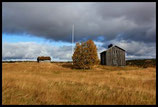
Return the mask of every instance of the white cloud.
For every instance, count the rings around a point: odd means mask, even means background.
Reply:
[[[2,59],[5,60],[12,60],[10,59],[17,60],[22,60],[20,59],[29,60],[37,60],[35,59],[39,56],[50,56],[52,59],[52,61],[71,61],[72,59],[72,48],[69,44],[69,46],[55,46],[48,44],[40,44],[33,42],[24,42],[12,43],[4,42],[2,45]],[[156,58],[156,46],[154,43],[150,43],[146,44],[142,42],[130,41],[120,40],[122,41],[113,40],[112,41],[108,41],[126,50],[126,59],[130,59],[149,58]],[[96,45],[98,50],[97,49],[99,60],[100,58],[100,54],[101,52],[106,50],[108,48],[102,46],[103,42],[95,42]]]
[[[39,56],[50,56],[52,57],[52,61],[54,61],[54,59],[59,60],[71,60],[71,54],[72,54],[71,50],[71,46],[54,46],[46,44],[40,44],[33,42],[23,42],[13,43],[9,43],[5,42],[4,44],[3,42],[2,49],[2,58],[3,60],[12,59],[35,59]]]

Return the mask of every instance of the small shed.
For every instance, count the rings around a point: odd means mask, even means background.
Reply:
[[[51,58],[48,56],[40,56],[37,58],[37,62],[51,62]]]
[[[125,50],[115,45],[111,44],[109,45],[107,50],[100,53],[101,63],[101,65],[105,65],[116,66],[125,66],[126,65],[125,56]]]

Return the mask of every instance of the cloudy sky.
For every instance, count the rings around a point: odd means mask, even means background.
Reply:
[[[2,5],[2,60],[35,60],[39,56],[51,56],[52,61],[71,61],[72,51],[71,36],[72,30],[72,26],[74,23],[75,29],[74,31],[75,35],[74,42],[83,42],[90,39],[94,41],[98,49],[98,55],[100,59],[99,53],[107,49],[107,46],[111,43],[120,47],[126,50],[126,59],[151,58],[156,58],[156,3],[152,2],[139,2],[133,3],[127,2],[125,3],[121,2],[117,3],[103,2],[97,3],[93,2],[89,2],[85,3],[81,2],[74,3],[68,2],[63,3],[53,2],[40,3],[26,2],[22,3],[3,2]],[[75,46],[75,44],[72,45]]]

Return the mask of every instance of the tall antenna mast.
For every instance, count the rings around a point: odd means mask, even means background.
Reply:
[[[72,57],[73,55],[73,49],[74,37],[74,23],[72,26]],[[72,63],[73,65],[73,62]]]

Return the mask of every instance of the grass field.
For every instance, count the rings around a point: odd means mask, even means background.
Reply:
[[[2,105],[9,105],[13,104],[20,105],[26,104],[31,105],[74,105],[80,104],[79,105],[128,105],[156,105],[156,67],[141,68],[129,66],[123,67],[118,67],[102,66],[100,65],[96,66],[91,70],[80,70],[72,69],[71,63],[48,63],[26,62],[19,62],[15,63],[2,63]]]

